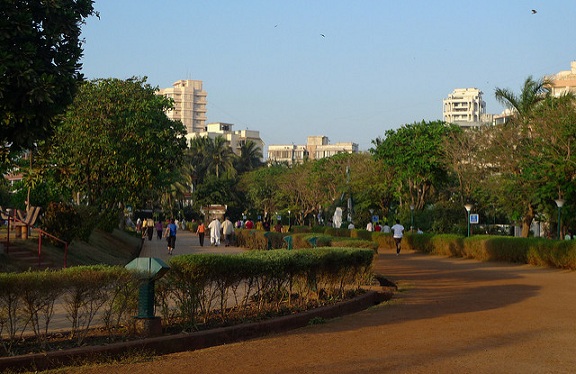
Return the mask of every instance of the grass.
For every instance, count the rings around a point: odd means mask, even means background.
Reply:
[[[99,230],[94,230],[90,237],[88,242],[74,241],[68,245],[68,253],[66,262],[68,267],[73,266],[102,264],[111,265],[119,265],[123,266],[133,259],[138,254],[141,244],[141,238],[133,234],[119,230],[115,230],[111,233],[106,232]],[[46,239],[43,239],[41,250],[43,258],[50,261],[57,267],[63,267],[64,263],[65,253],[64,248],[56,246]],[[4,254],[0,254],[0,271],[4,272],[11,271],[23,271],[27,269],[28,264],[19,262],[18,260]],[[32,252],[38,252],[38,237],[34,235],[25,240],[11,238],[11,242],[16,246],[30,250]]]

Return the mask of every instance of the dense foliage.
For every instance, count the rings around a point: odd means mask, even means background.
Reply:
[[[16,155],[21,150],[35,148],[36,143],[45,139],[53,133],[56,116],[64,112],[66,108],[73,100],[78,84],[82,80],[80,59],[82,54],[81,26],[86,18],[94,13],[92,0],[25,1],[17,0],[0,0],[0,78],[0,161],[5,162],[7,157]]]

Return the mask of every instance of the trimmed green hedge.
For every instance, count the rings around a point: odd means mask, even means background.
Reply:
[[[1,342],[5,353],[10,355],[15,347],[21,343],[21,336],[31,332],[36,339],[38,349],[45,349],[47,336],[54,313],[54,305],[58,302],[63,306],[70,324],[70,339],[75,339],[78,345],[82,344],[94,322],[98,319],[109,331],[113,329],[118,330],[133,325],[133,317],[137,308],[137,281],[135,274],[122,267],[98,266],[82,266],[55,271],[12,273],[0,273],[0,326]]]
[[[336,248],[318,248],[314,251],[306,250],[286,250],[252,251],[236,255],[203,254],[197,255],[183,255],[172,258],[170,264],[171,269],[157,284],[158,290],[157,295],[163,319],[171,324],[177,324],[191,328],[200,323],[207,323],[217,310],[217,317],[226,322],[232,316],[245,311],[253,315],[255,307],[262,315],[272,312],[277,312],[284,308],[305,308],[310,301],[327,300],[341,300],[349,289],[358,289],[370,276],[374,252],[370,249]],[[229,306],[230,300],[234,300],[233,309]]]
[[[482,261],[500,261],[516,263],[524,263],[539,266],[576,270],[576,241],[552,240],[540,238],[525,238],[494,236],[473,236],[469,238],[456,235],[435,235],[424,234],[407,236],[407,242],[416,250],[426,253],[456,257],[472,258]]]

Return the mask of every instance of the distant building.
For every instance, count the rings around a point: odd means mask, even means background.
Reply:
[[[274,162],[285,162],[290,165],[300,163],[307,159],[314,160],[333,156],[340,153],[358,153],[358,144],[351,142],[343,142],[332,144],[329,143],[329,139],[325,136],[308,136],[306,145],[268,145],[268,160]]]
[[[443,120],[448,123],[456,124],[462,127],[476,127],[493,122],[486,112],[486,105],[482,97],[483,92],[476,88],[457,88],[447,98],[443,100]]]
[[[198,80],[179,80],[173,84],[171,88],[160,89],[157,93],[173,99],[174,103],[174,109],[166,112],[167,116],[173,120],[180,120],[184,125],[188,134],[204,131],[206,119],[206,98],[207,94],[202,87],[202,81]]]
[[[217,123],[208,123],[203,130],[187,134],[188,144],[192,138],[199,137],[207,137],[214,139],[219,136],[223,137],[230,146],[236,155],[240,155],[240,149],[249,140],[253,141],[263,154],[264,150],[264,143],[260,136],[259,131],[249,130],[232,130],[234,125],[229,123],[215,122]]]
[[[561,71],[557,74],[546,77],[552,83],[550,92],[553,96],[558,97],[566,93],[572,92],[576,94],[576,61],[572,61],[570,65],[571,69],[566,71]]]

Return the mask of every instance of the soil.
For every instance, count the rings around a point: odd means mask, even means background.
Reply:
[[[127,373],[276,373],[551,373],[573,373],[576,362],[576,272],[512,264],[488,263],[402,252],[399,257],[390,249],[379,255],[375,270],[398,285],[399,289],[392,300],[358,313],[277,335],[195,351],[156,357],[146,362],[75,368],[66,372],[98,374]]]

